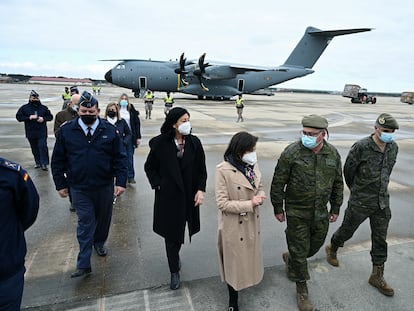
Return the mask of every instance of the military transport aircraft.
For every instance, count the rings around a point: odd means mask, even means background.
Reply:
[[[313,73],[312,68],[332,39],[336,36],[368,31],[372,28],[361,28],[325,31],[312,27],[308,27],[303,36],[283,65],[271,68],[254,66],[209,62],[205,61],[205,53],[197,60],[188,62],[183,53],[178,61],[162,61],[131,59],[123,60],[105,74],[105,79],[112,84],[130,89],[134,92],[135,97],[141,97],[147,88],[153,91],[176,92],[197,95],[199,99],[228,99],[235,95],[244,93],[248,94],[276,84]]]

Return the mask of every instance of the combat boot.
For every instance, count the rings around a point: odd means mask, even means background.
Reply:
[[[298,307],[300,311],[311,311],[313,310],[313,306],[308,297],[308,290],[307,286],[306,281],[301,281],[303,282],[296,282],[296,291],[297,301]]]
[[[327,262],[333,266],[337,267],[339,266],[339,262],[337,258],[337,253],[338,247],[333,244],[329,244],[331,245],[327,245],[325,249],[326,250],[327,258]]]
[[[387,296],[392,296],[394,295],[394,291],[386,282],[383,276],[384,272],[384,264],[380,265],[373,265],[373,270],[371,275],[369,279],[369,284],[370,284],[375,287],[383,294]]]

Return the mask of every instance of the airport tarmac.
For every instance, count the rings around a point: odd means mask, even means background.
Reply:
[[[339,253],[340,267],[335,269],[326,262],[323,248],[309,260],[311,279],[308,284],[311,298],[316,310],[394,310],[403,311],[414,310],[413,284],[411,279],[414,274],[414,228],[412,224],[414,195],[414,168],[412,161],[414,154],[414,107],[399,102],[399,98],[379,97],[376,105],[351,104],[349,99],[336,95],[279,93],[274,96],[245,96],[244,122],[238,123],[234,101],[201,101],[189,96],[175,94],[176,106],[182,106],[189,110],[194,134],[200,138],[205,148],[208,171],[208,178],[205,202],[201,209],[201,232],[194,236],[190,245],[187,239],[181,253],[182,267],[182,287],[176,291],[169,290],[169,274],[163,240],[152,231],[153,194],[142,168],[148,151],[148,140],[158,134],[164,118],[162,94],[157,92],[152,121],[141,118],[143,142],[135,154],[136,185],[128,186],[126,193],[117,200],[108,242],[109,256],[102,258],[92,254],[92,274],[84,279],[71,279],[70,274],[75,268],[78,249],[76,238],[76,214],[69,212],[69,200],[60,198],[55,190],[50,172],[35,170],[29,145],[24,136],[24,126],[14,119],[18,108],[27,102],[31,88],[35,89],[54,115],[61,109],[63,86],[16,84],[0,84],[0,156],[19,162],[29,172],[39,192],[41,205],[37,221],[26,233],[28,252],[26,259],[26,278],[22,309],[27,310],[203,310],[227,310],[227,288],[219,279],[216,248],[217,212],[214,194],[214,167],[222,160],[224,151],[232,135],[239,131],[248,131],[258,136],[257,152],[266,190],[268,193],[277,159],[286,145],[299,138],[302,116],[313,113],[324,115],[329,121],[329,141],[336,146],[344,160],[353,142],[371,133],[375,119],[382,112],[391,113],[399,120],[400,128],[395,137],[401,149],[390,182],[391,203],[393,215],[389,230],[389,256],[384,275],[397,292],[393,298],[385,297],[367,283],[371,271],[369,223],[365,222]],[[286,225],[275,220],[270,200],[266,200],[261,212],[261,232],[265,270],[264,280],[256,286],[240,292],[240,310],[297,310],[294,284],[286,278],[281,254],[286,250],[284,230]],[[144,112],[142,99],[135,99],[129,90],[116,87],[103,87],[98,98],[102,112],[110,101],[116,101],[122,92],[127,92],[138,111]],[[341,223],[349,192],[346,188],[340,219],[329,228],[328,239]],[[54,145],[53,121],[48,123],[50,156]],[[92,89],[80,87],[80,91]]]

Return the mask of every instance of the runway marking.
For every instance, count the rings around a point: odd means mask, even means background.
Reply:
[[[149,300],[148,290],[144,290],[144,295],[145,309],[146,311],[150,311],[150,307]]]
[[[129,310],[134,311],[138,310],[153,311],[160,311],[164,310],[177,311],[195,311],[192,301],[189,289],[185,286],[178,290],[174,291],[170,290],[167,286],[162,288],[150,290],[146,289],[112,296],[105,296],[96,299],[96,303],[91,303],[90,305],[77,308],[67,309],[73,311],[90,311],[95,310],[104,311],[108,310],[115,311],[125,311]]]
[[[26,277],[29,277],[31,273],[31,268],[35,258],[36,257],[38,253],[38,249],[36,249],[36,251],[29,257],[29,261],[28,259],[25,264],[26,270]]]
[[[98,298],[98,307],[100,311],[105,311],[105,297],[101,297],[103,298]]]
[[[187,287],[182,288],[184,289],[184,293],[187,298],[190,308],[191,311],[194,311],[195,310],[192,302],[191,295]]]
[[[72,235],[62,235],[64,236],[43,240],[41,245],[36,250],[26,266],[27,273],[26,274],[26,279],[45,276],[68,271],[70,262],[74,257],[74,241]],[[31,269],[33,263],[36,267],[36,269]],[[68,253],[68,245],[71,245],[70,250]],[[43,264],[38,264],[35,262],[43,262]]]

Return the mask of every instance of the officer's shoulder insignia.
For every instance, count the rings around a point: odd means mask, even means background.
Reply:
[[[385,118],[382,117],[378,119],[378,122],[380,125],[384,125],[385,123]]]
[[[0,160],[0,165],[4,167],[12,170],[19,171],[21,170],[21,166],[19,164],[9,160],[3,159]]]
[[[3,167],[4,167],[13,171],[19,172],[25,182],[26,182],[30,179],[29,175],[18,163],[8,160],[0,158],[0,166]]]

